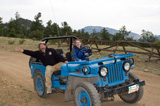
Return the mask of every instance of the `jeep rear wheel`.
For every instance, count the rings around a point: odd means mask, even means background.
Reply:
[[[83,83],[79,83],[76,87],[74,91],[74,97],[75,105],[78,106],[101,106],[100,98],[98,93],[96,89],[93,85],[94,84],[92,84],[88,82],[81,82]]]
[[[122,94],[124,95],[119,95],[122,100],[127,103],[136,103],[137,102],[142,98],[143,94],[144,91],[143,86],[139,86],[139,90],[133,93],[129,94],[124,94],[126,95]],[[129,80],[132,82],[137,79],[139,79],[138,76],[131,72],[129,74]]]

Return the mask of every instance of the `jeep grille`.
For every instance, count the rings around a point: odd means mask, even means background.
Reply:
[[[120,63],[115,63],[117,64],[109,65],[108,68],[108,82],[111,83],[124,80],[123,71],[121,67],[123,65]]]

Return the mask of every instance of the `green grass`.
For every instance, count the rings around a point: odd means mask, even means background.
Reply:
[[[9,102],[8,105],[8,106],[12,106]]]
[[[25,39],[21,39],[20,41],[19,39],[19,44],[22,45],[26,40]]]
[[[1,104],[0,102],[0,106],[4,106],[4,105],[3,101]]]
[[[25,99],[25,106],[28,106],[28,101],[29,100]]]
[[[15,40],[9,40],[8,43],[9,45],[13,45],[15,42]]]
[[[32,98],[32,94],[30,93],[28,98],[29,98],[30,101]]]
[[[156,44],[160,45],[160,40],[158,40],[157,39]]]
[[[156,74],[156,75],[160,76],[160,73]]]
[[[19,85],[20,88],[22,88],[22,85]]]

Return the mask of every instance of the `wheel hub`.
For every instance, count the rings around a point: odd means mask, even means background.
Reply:
[[[80,100],[81,102],[82,103],[87,103],[88,102],[86,97],[84,97]]]

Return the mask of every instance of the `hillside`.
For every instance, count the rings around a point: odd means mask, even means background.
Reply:
[[[27,19],[21,18],[20,18],[16,21],[19,21],[20,25],[26,29],[29,30],[31,27],[32,21]],[[4,27],[7,27],[8,25],[8,23],[3,24]]]
[[[19,18],[19,21],[22,26],[25,26],[23,27],[27,29],[27,30],[31,28],[32,21],[27,19],[21,18]]]
[[[160,35],[157,35],[157,38],[160,39]]]
[[[83,28],[81,28],[85,30],[85,32],[89,32],[87,33],[91,34],[95,28],[96,32],[100,32],[104,27],[110,34],[114,35],[120,31],[112,28],[107,27],[95,26],[87,26]],[[138,40],[141,36],[141,35],[131,32],[129,35],[131,38],[132,36],[134,40]]]

